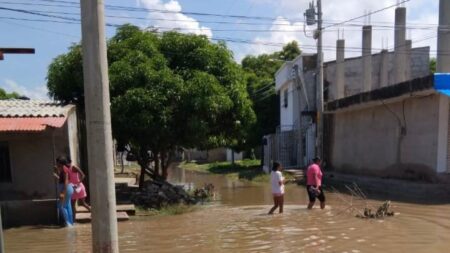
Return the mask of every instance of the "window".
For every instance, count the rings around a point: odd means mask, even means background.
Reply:
[[[284,91],[284,100],[283,107],[287,108],[288,106],[288,89],[287,89],[285,90]]]
[[[10,159],[9,152],[8,143],[6,142],[0,142],[0,183],[3,182],[12,182],[11,173]]]

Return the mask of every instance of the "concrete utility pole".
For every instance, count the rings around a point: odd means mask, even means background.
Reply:
[[[2,217],[1,214],[1,206],[0,208],[0,253],[5,253],[4,246],[3,231]]]
[[[321,0],[317,0],[318,17],[317,26],[317,69],[317,118],[317,148],[316,155],[323,158],[323,114],[324,109],[323,88],[323,63],[322,40],[322,9]]]
[[[439,5],[439,19],[438,34],[437,49],[437,53],[436,72],[441,73],[450,73],[450,1],[446,0],[440,0]]]
[[[93,252],[98,253],[115,253],[119,252],[118,244],[117,221],[113,163],[113,159],[110,105],[109,86],[106,47],[104,27],[104,5],[103,0],[80,0],[81,10],[82,32],[83,64],[85,101],[87,140],[88,162],[90,175],[89,179],[92,207],[92,236]]]
[[[450,14],[450,0],[439,0],[439,22],[438,31],[437,48],[436,73],[450,73]],[[448,171],[448,162],[447,158],[448,142],[449,113],[449,98],[443,95],[439,95],[439,112],[438,110],[439,119],[437,144],[438,148],[437,161],[437,172],[444,172]]]

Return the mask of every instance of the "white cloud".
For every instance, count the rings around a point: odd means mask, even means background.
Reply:
[[[270,29],[272,32],[264,36],[255,37],[252,41],[258,43],[265,42],[286,43],[295,39],[298,41],[303,51],[310,52],[315,52],[314,46],[316,41],[310,38],[306,38],[302,32],[292,32],[303,29],[299,20],[303,20],[302,12],[308,7],[310,0],[301,0],[297,1],[285,0],[249,0],[257,4],[272,5],[273,9],[283,17],[278,17]],[[326,1],[323,5],[323,11],[324,27],[340,21],[363,15],[365,12],[374,11],[397,3],[396,0],[362,1],[360,0],[349,0],[341,1],[335,0],[333,1]],[[361,27],[364,23],[364,17],[350,23],[359,24],[356,26],[334,26],[326,29],[323,36],[324,54],[325,60],[331,60],[335,59],[335,47],[338,36],[337,29],[344,30],[344,38],[346,41],[346,57],[358,56],[361,55],[362,32]],[[371,15],[371,22],[373,26],[372,43],[373,53],[377,52],[381,49],[383,43],[385,48],[393,49],[394,39],[394,8],[393,8]],[[416,0],[406,3],[407,12],[407,26],[413,26],[417,28],[417,24],[437,24],[438,5],[437,1],[420,0]],[[428,29],[411,29],[408,33],[407,37],[413,41],[413,47],[426,46],[430,46],[432,51],[436,50],[436,38],[422,40],[436,34],[436,29]],[[237,54],[241,59],[243,55],[250,54],[268,53],[280,50],[280,48],[255,45],[245,47]],[[282,26],[277,26],[280,22],[286,24]],[[287,32],[282,33],[276,30],[282,30]]]
[[[5,91],[9,93],[14,92],[19,93],[17,94],[22,95],[28,97],[32,99],[48,99],[50,98],[46,95],[48,94],[48,90],[46,86],[44,85],[39,86],[31,88],[21,85],[14,81],[10,79],[4,79],[2,84],[1,87],[5,89]]]
[[[245,55],[249,54],[253,55],[257,55],[265,53],[269,53],[280,50],[280,47],[272,45],[282,44],[286,44],[294,40],[300,42],[303,37],[304,39],[303,31],[300,29],[303,29],[303,22],[291,22],[286,19],[282,17],[277,17],[269,29],[271,32],[266,35],[262,36],[258,36],[253,39],[254,45],[250,45],[244,48],[243,54],[238,53],[236,57],[239,62]]]
[[[142,6],[148,9],[152,9],[165,10],[169,12],[149,12],[148,15],[149,19],[155,19],[146,25],[151,25],[164,31],[176,29],[179,29],[180,32],[186,33],[190,33],[209,36],[207,37],[212,38],[212,32],[210,28],[203,26],[195,19],[179,12],[182,11],[182,7],[178,1],[172,0],[165,2],[162,0],[138,0],[137,2],[139,6]]]

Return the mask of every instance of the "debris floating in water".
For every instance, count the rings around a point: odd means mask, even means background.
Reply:
[[[358,218],[371,219],[381,219],[385,217],[394,216],[395,214],[391,209],[391,203],[388,199],[381,205],[378,207],[371,206],[367,200],[366,196],[356,183],[351,186],[345,185],[345,189],[346,188],[350,194],[350,200],[346,199],[343,197],[339,197],[347,205],[341,213],[345,212],[349,212],[353,214]],[[339,193],[336,189],[333,189],[334,192]],[[340,193],[335,196],[342,196]]]
[[[375,211],[377,212],[373,212],[371,208],[366,207],[365,209],[364,207],[364,211],[363,215],[357,214],[356,216],[360,218],[383,218],[387,216],[394,216],[394,212],[390,210],[390,201],[386,201]]]

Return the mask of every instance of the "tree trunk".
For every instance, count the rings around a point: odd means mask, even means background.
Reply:
[[[145,177],[146,171],[146,166],[147,168],[146,162],[140,161],[138,161],[139,166],[140,164],[141,170],[139,180],[139,189],[141,189],[142,190],[144,186]]]
[[[154,155],[154,164],[155,162],[154,171],[155,175],[159,176],[160,174],[160,165],[159,152],[155,152]]]
[[[232,163],[234,166],[235,162],[235,154],[233,149],[231,149],[231,157]]]
[[[124,172],[124,161],[123,156],[124,152],[120,152],[120,156],[121,166],[121,174],[125,173]]]
[[[162,178],[163,176],[164,180],[167,180],[168,175],[169,159],[167,159],[167,153],[165,152],[161,152],[161,156],[162,172]]]

